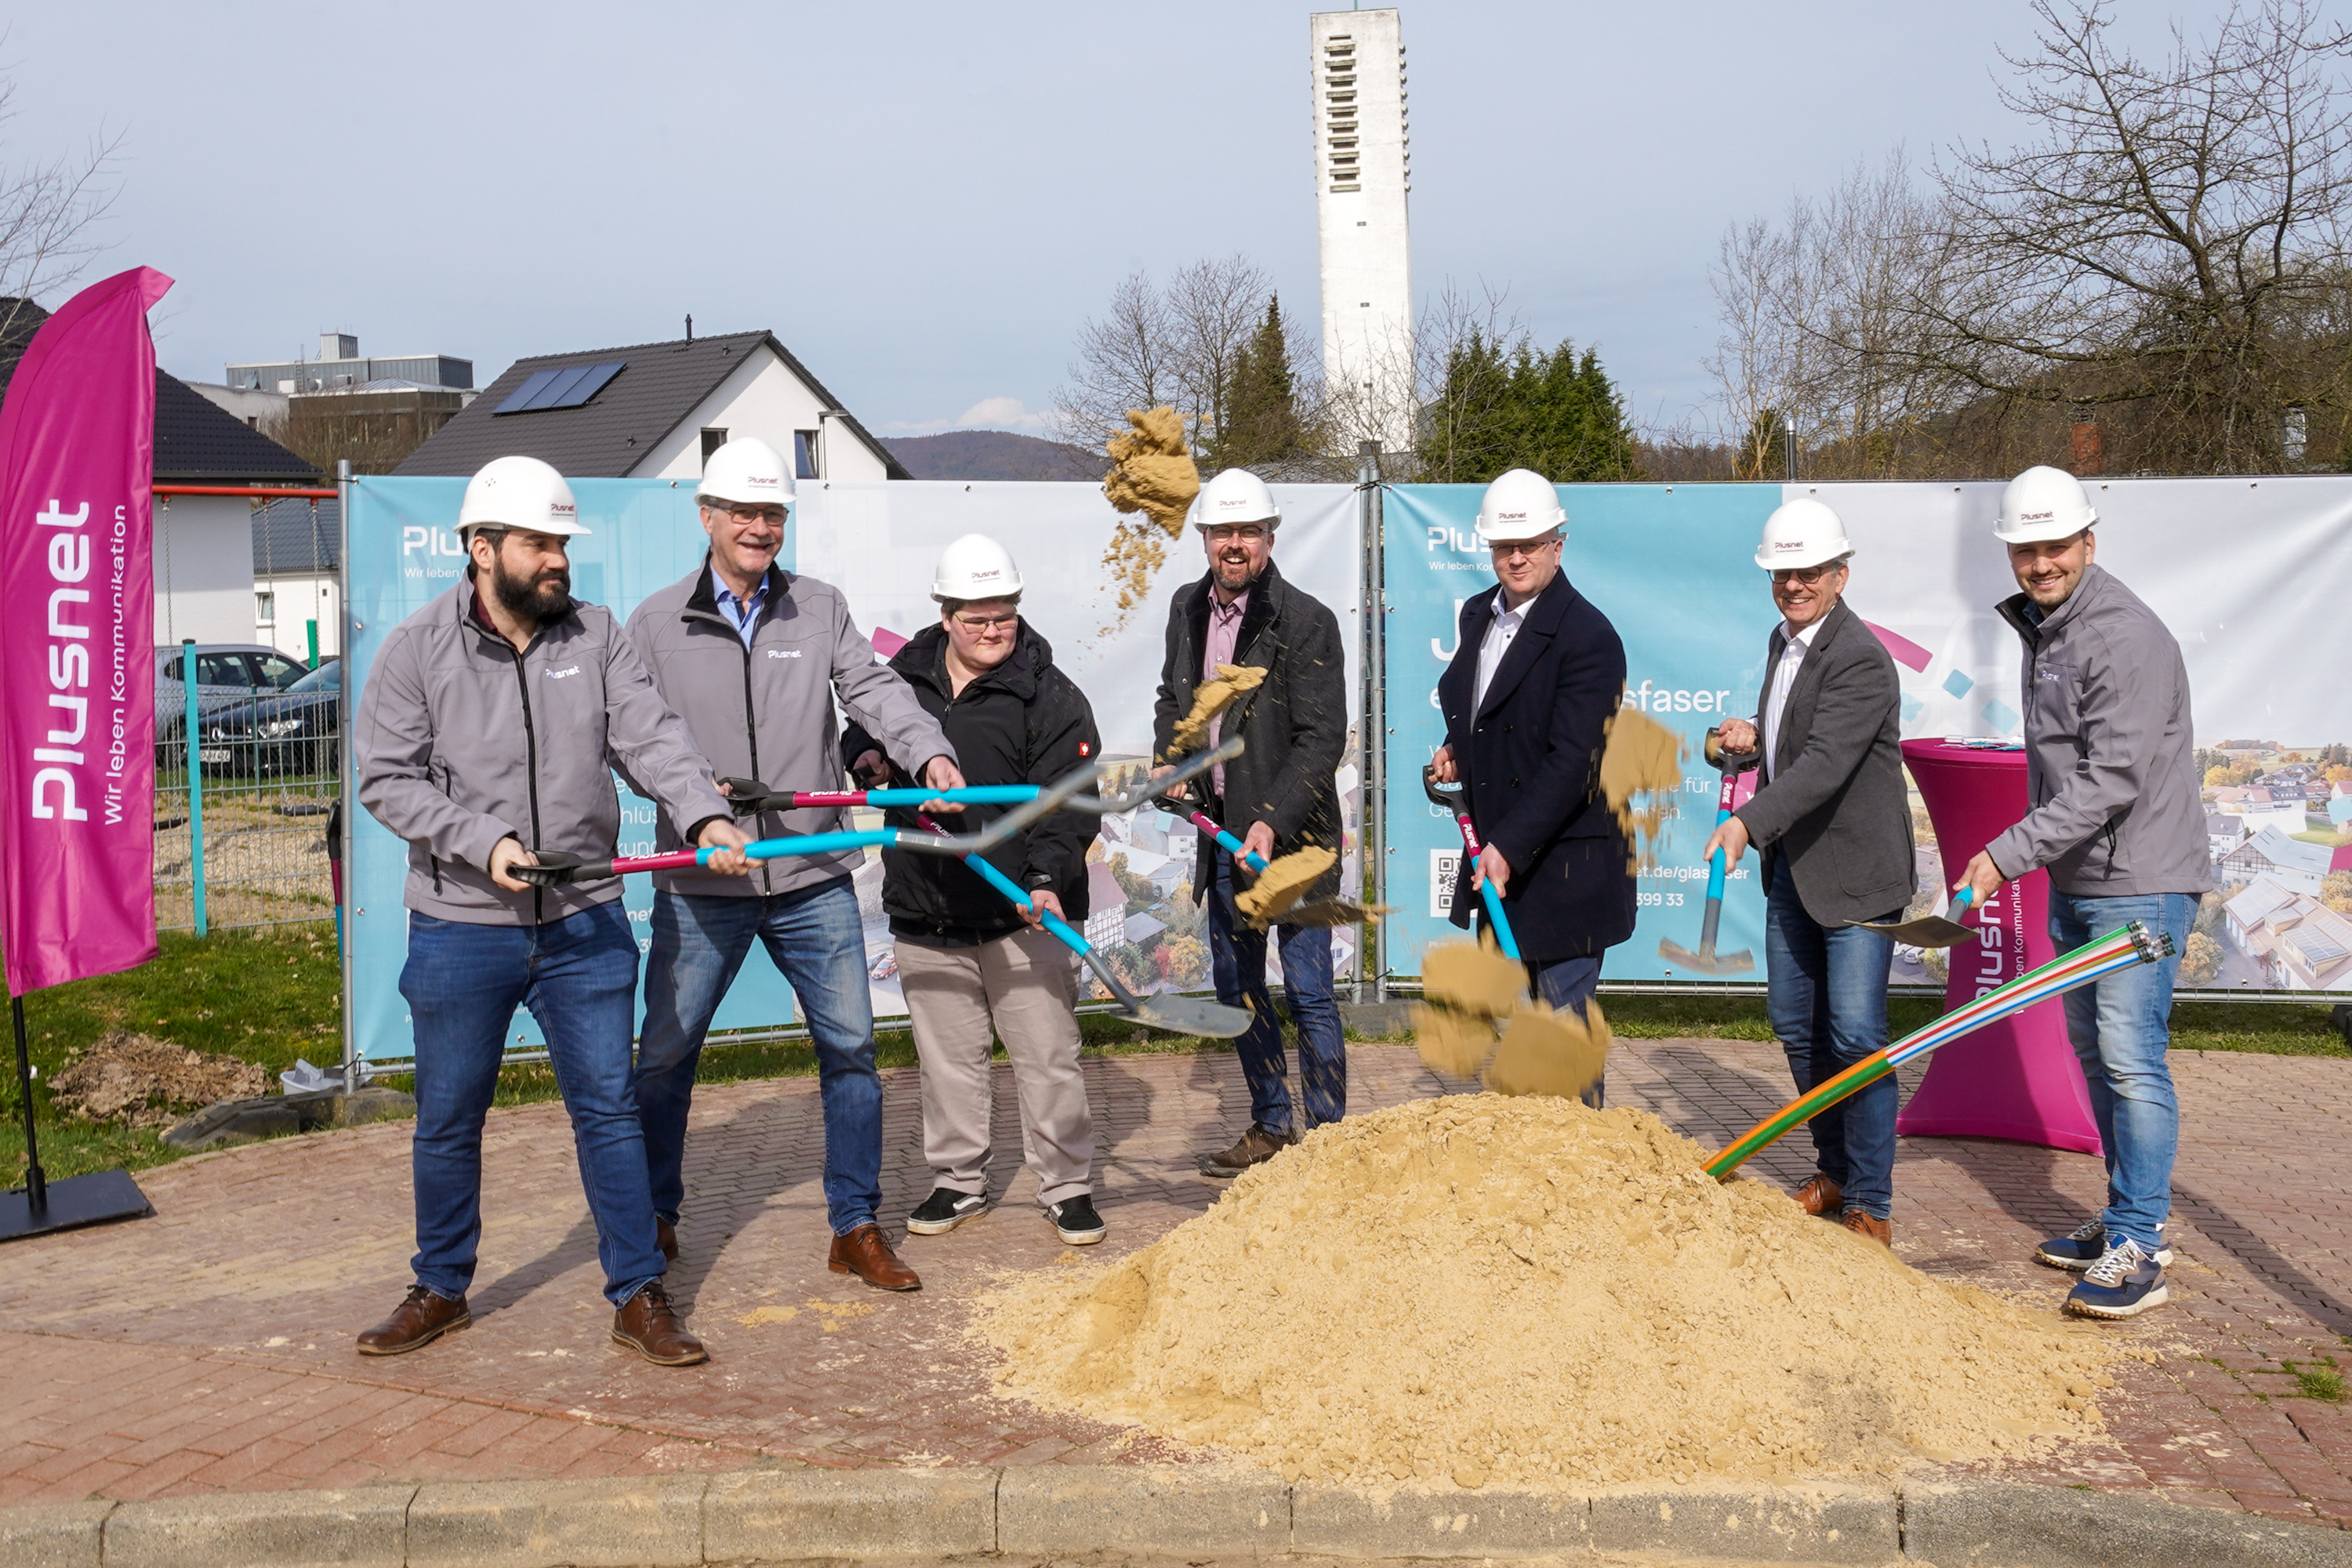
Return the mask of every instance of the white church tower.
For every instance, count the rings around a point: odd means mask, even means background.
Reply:
[[[1414,418],[1408,223],[1410,168],[1404,48],[1397,9],[1319,12],[1310,16],[1324,363],[1327,384],[1365,436],[1376,436],[1391,450],[1411,447]]]

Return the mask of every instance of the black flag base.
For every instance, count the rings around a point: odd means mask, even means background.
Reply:
[[[27,1187],[0,1193],[0,1243],[150,1214],[153,1209],[129,1172],[115,1168],[91,1174],[46,1181],[42,1202],[36,1205]]]

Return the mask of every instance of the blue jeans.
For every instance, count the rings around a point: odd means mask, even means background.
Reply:
[[[1533,994],[1556,1012],[1573,1010],[1580,1018],[1589,1017],[1587,1006],[1596,994],[1602,965],[1602,956],[1597,953],[1549,961],[1530,961],[1527,964]],[[1605,1076],[1597,1081],[1580,1097],[1581,1103],[1597,1110],[1605,1107]]]
[[[573,1130],[578,1167],[596,1229],[608,1300],[618,1307],[666,1271],[647,1193],[646,1150],[630,1089],[629,1045],[634,1017],[637,952],[623,904],[614,900],[540,926],[512,927],[452,921],[411,912],[407,959],[399,982],[414,1024],[417,1112],[412,1153],[417,1251],[412,1262],[416,1281],[446,1299],[461,1298],[474,1277],[480,1230],[481,1138],[515,1009],[528,1005],[547,1040],[552,1068]]]
[[[1768,1015],[1801,1095],[1886,1045],[1886,997],[1894,943],[1886,935],[1853,926],[1829,928],[1815,923],[1801,906],[1786,856],[1776,857],[1767,910]],[[1841,1186],[1843,1205],[1881,1220],[1890,1219],[1899,1092],[1895,1078],[1889,1074],[1812,1119],[1811,1126],[1818,1169]]]
[[[710,1022],[757,937],[792,988],[817,1057],[825,1140],[824,1184],[831,1228],[837,1237],[877,1219],[881,1158],[881,1100],[862,926],[852,880],[844,876],[813,888],[763,896],[656,894],[646,988],[646,1014],[635,1079],[656,1212],[675,1223],[684,1198],[682,1166],[686,1128],[699,1054]]]
[[[2108,1184],[2107,1205],[2103,1218],[2110,1241],[2128,1237],[2151,1253],[2158,1247],[2169,1208],[2169,1188],[2179,1136],[2178,1106],[2168,1064],[2168,1018],[2176,976],[2200,900],[2195,895],[2181,893],[2118,897],[2079,897],[2051,889],[2049,931],[2062,954],[2137,920],[2173,939],[2173,956],[2118,972],[2062,997],[2069,1037],[2084,1071],[2095,1121],[2101,1137]]]
[[[1288,1061],[1265,976],[1268,933],[1253,929],[1234,906],[1231,856],[1215,851],[1215,880],[1207,900],[1213,980],[1220,1002],[1249,1009],[1254,1022],[1234,1045],[1251,1091],[1253,1121],[1271,1132],[1291,1131],[1293,1114],[1286,1078]],[[1272,932],[1278,941],[1286,1008],[1299,1036],[1307,1131],[1342,1119],[1346,1110],[1347,1062],[1334,986],[1330,931],[1276,924]]]

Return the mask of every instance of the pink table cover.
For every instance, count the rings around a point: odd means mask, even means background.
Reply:
[[[1898,1115],[1897,1132],[1907,1136],[1980,1136],[2089,1152],[2101,1151],[2082,1073],[2066,1035],[2061,1001],[2053,999],[1970,1034],[1936,1052],[1917,1091]],[[2022,817],[2027,808],[2025,758],[2021,751],[1975,750],[1932,741],[1904,742],[1902,752],[1934,825],[1948,889],[1985,845]],[[1987,905],[1979,943],[1948,948],[1948,1012],[2055,957],[2048,929],[2048,880],[2040,870],[2005,884]]]

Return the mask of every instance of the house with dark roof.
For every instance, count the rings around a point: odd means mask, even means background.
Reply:
[[[909,473],[772,333],[763,331],[530,357],[515,363],[394,471],[399,475],[469,475],[498,456],[519,454],[540,458],[570,477],[698,479],[707,456],[732,436],[760,436],[791,458],[802,480],[908,479]]]
[[[252,578],[257,640],[277,647],[289,657],[306,662],[340,654],[341,605],[341,514],[339,500],[289,498],[266,501],[254,512],[252,526]]]
[[[203,643],[252,643],[256,635],[254,584],[249,570],[253,502],[241,496],[180,495],[156,497],[153,560],[155,589],[154,637],[160,645],[192,637]],[[322,478],[313,466],[158,368],[154,413],[153,482],[159,486],[301,488],[318,486]],[[0,390],[48,312],[29,300],[0,299]]]

